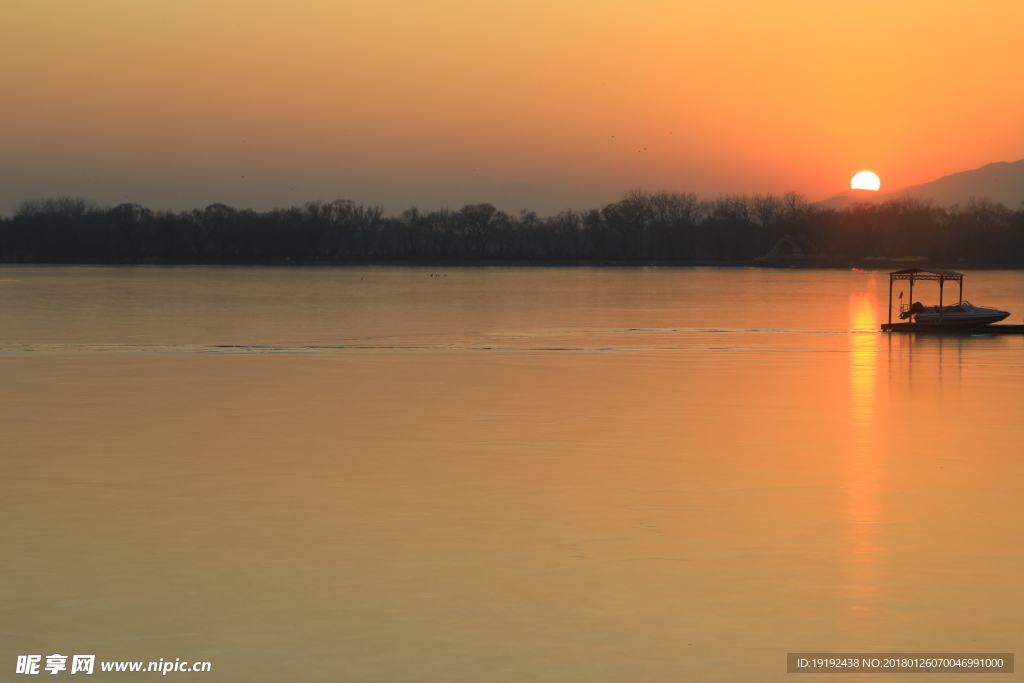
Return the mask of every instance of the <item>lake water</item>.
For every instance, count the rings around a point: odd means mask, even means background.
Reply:
[[[884,273],[791,270],[631,268],[132,268],[0,267],[0,464],[2,653],[5,668],[20,654],[96,654],[99,660],[210,660],[209,681],[581,681],[783,681],[787,652],[1024,652],[1024,447],[1024,336],[883,336],[889,281]],[[965,298],[1024,316],[1024,272],[976,272],[966,276]],[[914,295],[927,303],[938,293],[923,285]]]

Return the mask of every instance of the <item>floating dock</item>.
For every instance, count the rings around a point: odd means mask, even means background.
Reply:
[[[901,322],[903,323],[890,323],[881,325],[881,331],[886,332],[948,334],[1024,334],[1024,325],[1006,324],[964,325],[955,325],[936,323]]]

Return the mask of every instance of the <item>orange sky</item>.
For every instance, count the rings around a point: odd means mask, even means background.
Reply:
[[[104,203],[133,201],[157,208],[190,208],[218,201],[263,209],[317,199],[347,198],[384,204],[390,212],[489,200],[508,210],[582,208],[614,200],[629,187],[717,193],[800,191],[815,200],[842,191],[859,169],[875,170],[887,191],[995,161],[1024,158],[1023,1],[831,2],[808,0],[686,2],[482,0],[267,1],[255,0],[35,0],[0,4],[0,212],[8,213],[24,198],[65,194],[83,195]]]

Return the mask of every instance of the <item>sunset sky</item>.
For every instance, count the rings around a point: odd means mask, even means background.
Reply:
[[[384,204],[387,212],[489,201],[506,210],[584,208],[615,200],[629,187],[717,194],[798,191],[818,200],[845,189],[854,173],[870,168],[889,191],[995,161],[1024,158],[1024,39],[1024,2],[1012,0],[889,2],[755,1],[600,1],[375,0],[371,2],[227,0],[25,0],[0,3],[0,213],[8,214],[24,199],[60,195],[86,196],[104,204],[135,202],[158,209],[186,209],[217,202],[260,209],[340,198]]]

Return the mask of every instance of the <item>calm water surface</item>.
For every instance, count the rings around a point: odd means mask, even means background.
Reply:
[[[1024,447],[1024,336],[906,337],[875,332],[887,313],[887,276],[863,272],[687,269],[322,269],[1,267],[0,277],[0,459],[2,662],[13,667],[16,654],[95,653],[100,660],[208,660],[208,681],[782,681],[788,651],[1024,652]],[[968,273],[964,297],[1024,316],[1024,274],[1008,272]]]

